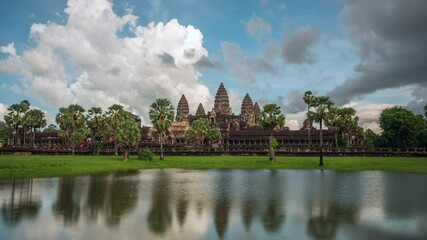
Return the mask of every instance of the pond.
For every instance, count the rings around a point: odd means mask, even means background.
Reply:
[[[369,171],[363,172],[347,172],[303,170],[189,170],[169,169],[165,170],[148,170],[66,177],[0,181],[0,239],[286,239],[427,239],[427,175]]]

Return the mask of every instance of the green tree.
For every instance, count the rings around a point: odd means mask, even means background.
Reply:
[[[121,120],[122,115],[122,111],[125,111],[122,105],[114,104],[108,108],[108,111],[106,112],[108,128],[110,130],[110,134],[111,136],[112,134],[115,153],[116,157],[118,154],[118,145],[116,142],[116,138],[114,129],[118,128],[117,127],[117,126]]]
[[[339,109],[342,126],[341,131],[342,129],[342,132],[346,137],[347,146],[350,146],[351,142],[350,141],[350,137],[357,134],[358,122],[358,118],[356,115],[356,110],[350,107],[344,107],[346,108],[341,108]]]
[[[304,101],[307,105],[307,118],[310,123],[312,122],[311,121],[308,117],[311,105],[315,96],[313,94],[311,91],[306,91],[303,98]],[[311,147],[311,133],[310,135],[311,130],[311,123],[310,126],[308,129],[308,132],[309,148]]]
[[[424,115],[427,120],[427,103],[424,107]]]
[[[52,133],[57,132],[59,131],[58,127],[54,124],[50,124],[42,131],[44,132],[48,132]]]
[[[375,147],[380,137],[379,135],[374,132],[370,129],[366,129],[366,131],[364,133],[364,143],[365,147],[371,149]]]
[[[269,145],[270,150],[269,159],[271,161],[275,161],[275,150],[273,144],[273,130],[276,128],[282,128],[284,124],[285,120],[285,116],[282,111],[280,107],[275,104],[266,104],[261,112],[260,121],[260,126],[265,130],[270,130]]]
[[[4,119],[7,125],[14,129],[15,133],[13,135],[14,141],[14,145],[20,145],[20,142],[17,141],[17,137],[19,134],[19,126],[23,126],[25,113],[29,110],[30,104],[28,100],[24,100],[17,104],[13,104],[8,108],[8,112]],[[24,139],[24,144],[25,142],[25,129],[23,129]]]
[[[87,122],[86,123],[90,131],[90,135],[92,140],[92,152],[94,155],[99,153],[99,147],[98,140],[102,140],[101,139],[102,134],[100,134],[102,129],[107,127],[105,123],[106,123],[103,113],[102,108],[98,107],[93,107],[88,110],[88,115],[86,120]]]
[[[335,147],[337,148],[339,147],[338,134],[342,128],[343,124],[343,120],[341,116],[341,112],[339,108],[337,108],[331,107],[327,116],[325,120],[325,125],[329,127],[327,128],[334,133],[334,137]]]
[[[55,120],[61,130],[61,134],[66,140],[66,145],[72,149],[72,154],[76,153],[75,152],[75,145],[80,142],[85,138],[88,133],[88,130],[86,124],[86,120],[84,115],[85,109],[81,106],[76,104],[72,104],[65,108],[63,107],[60,108]]]
[[[170,125],[173,121],[174,117],[174,108],[168,99],[158,99],[150,105],[151,108],[149,112],[149,116],[154,128],[158,131],[159,131],[160,139],[160,159],[162,160],[164,159],[163,150],[163,136],[170,126]]]
[[[42,110],[38,109],[31,109],[25,114],[24,119],[25,124],[31,129],[32,133],[32,143],[31,141],[32,146],[35,146],[35,135],[36,129],[40,128],[44,128],[47,124],[45,116],[45,114]]]
[[[323,128],[322,130],[324,120],[327,119],[329,112],[331,108],[334,104],[330,98],[326,96],[318,96],[313,99],[312,106],[314,109],[314,111],[309,111],[309,119],[313,120],[314,122],[319,123],[320,129],[320,153],[319,166],[323,166],[324,165],[323,160],[323,134],[322,136]]]
[[[214,128],[209,120],[205,118],[200,118],[194,121],[193,121],[190,127],[185,133],[185,137],[188,139],[192,139],[196,141],[201,145],[203,151],[204,147],[204,143],[206,139],[210,141],[216,141],[220,139],[221,138],[221,134],[219,129],[218,128]]]
[[[139,143],[141,136],[140,129],[135,120],[132,114],[127,111],[123,110],[119,112],[121,113],[120,119],[115,130],[115,133],[117,144],[125,150],[124,155],[124,161],[127,161],[129,158],[129,151],[132,147],[137,145]]]
[[[382,135],[383,140],[386,146],[393,147],[403,148],[412,147],[416,147],[418,144],[417,134],[424,128],[424,122],[421,115],[416,115],[412,112],[400,106],[396,106],[394,107],[385,109],[382,112],[379,120],[381,129],[383,130]]]
[[[0,121],[0,148],[3,144],[3,147],[7,142],[11,128],[3,121]]]

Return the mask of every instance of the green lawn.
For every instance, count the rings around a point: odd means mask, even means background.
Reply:
[[[32,177],[43,177],[90,173],[117,170],[171,168],[194,169],[308,169],[319,169],[317,157],[278,157],[276,162],[269,162],[266,156],[166,156],[164,161],[160,161],[157,156],[152,162],[138,160],[136,156],[132,156],[128,162],[122,162],[122,156],[82,156],[60,155],[55,156],[39,155],[22,156],[8,155],[0,155],[0,179]],[[351,171],[377,170],[427,174],[427,157],[324,157],[325,164],[324,169]]]

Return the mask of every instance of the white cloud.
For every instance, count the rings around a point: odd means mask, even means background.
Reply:
[[[4,117],[7,113],[7,110],[8,106],[2,103],[0,103],[0,121],[4,121]]]
[[[231,89],[230,88],[229,92],[230,108],[231,106],[232,110],[235,114],[239,114],[241,109],[242,99],[242,98],[238,93]]]
[[[299,130],[301,127],[298,121],[299,120],[293,119],[288,119],[290,120],[286,120],[285,126],[289,127],[290,130]]]
[[[13,42],[5,46],[0,46],[0,52],[8,54],[12,56],[15,56],[16,54],[16,50],[14,46],[14,43]]]
[[[105,0],[69,0],[65,11],[67,20],[65,25],[53,23],[33,24],[30,31],[30,39],[35,42],[35,47],[24,50],[20,56],[15,53],[13,43],[1,48],[2,52],[8,52],[9,56],[0,62],[0,72],[21,75],[21,89],[27,94],[36,98],[49,107],[58,107],[77,102],[85,107],[99,106],[106,108],[114,103],[122,104],[146,119],[150,104],[157,98],[169,98],[175,106],[182,93],[186,95],[192,109],[196,109],[199,102],[207,105],[212,98],[207,87],[197,81],[200,74],[194,66],[200,59],[208,57],[208,52],[203,46],[203,34],[192,26],[183,26],[175,19],[165,23],[149,23],[147,27],[136,24],[138,17],[132,14],[130,9],[125,16],[117,16],[112,9],[112,2]],[[121,37],[116,34],[127,28],[131,32],[131,36]],[[174,60],[174,64],[165,64],[160,56],[166,56]],[[192,57],[188,59],[184,53],[191,49]]]

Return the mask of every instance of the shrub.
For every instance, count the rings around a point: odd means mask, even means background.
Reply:
[[[143,148],[145,149],[141,149],[138,154],[138,159],[141,160],[148,161],[152,161],[153,159],[154,154],[147,148]]]

